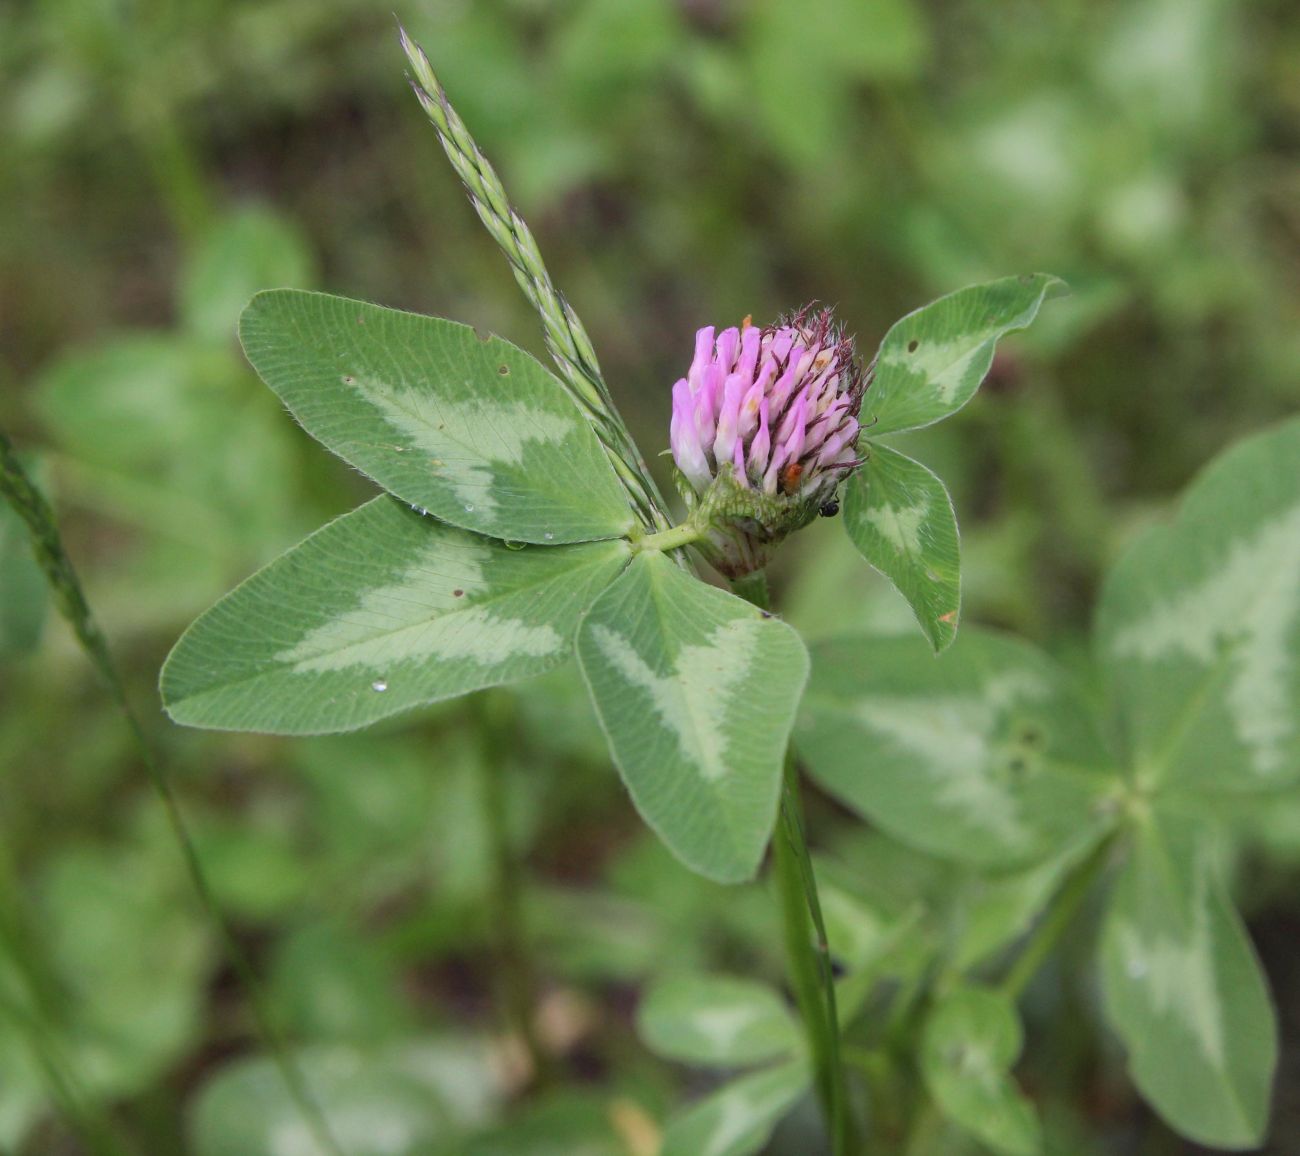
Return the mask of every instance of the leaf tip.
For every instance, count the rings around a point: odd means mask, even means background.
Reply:
[[[1043,283],[1043,291],[1042,300],[1048,300],[1069,296],[1072,292],[1071,288],[1065,280],[1052,274],[1039,272],[1032,275],[1033,279],[1041,279]]]

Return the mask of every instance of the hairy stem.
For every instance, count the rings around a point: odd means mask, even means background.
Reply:
[[[577,314],[554,286],[529,227],[510,202],[500,179],[446,96],[426,54],[399,26],[400,41],[411,67],[412,87],[483,224],[506,256],[518,284],[541,318],[547,346],[569,393],[593,427],[644,526],[663,529],[670,525],[667,507],[613,401],[598,364],[594,348]]]
[[[217,929],[246,994],[255,1020],[290,1094],[321,1148],[332,1156],[344,1155],[290,1054],[252,967],[218,906],[181,813],[172,787],[157,761],[130,703],[106,642],[93,617],[78,578],[64,548],[51,509],[22,466],[7,436],[0,430],[0,492],[27,527],[34,552],[60,609],[94,668],[103,679],[128,728],[152,786],[161,803],[190,880],[205,913]]]
[[[817,1088],[828,1120],[834,1156],[846,1156],[854,1150],[853,1128],[847,1101],[847,1087],[841,1052],[838,1009],[827,934],[805,832],[797,759],[792,745],[786,754],[779,814],[773,840],[773,867],[781,902],[784,932],[792,985],[809,1040],[815,1068]],[[759,572],[733,583],[733,591],[762,610],[770,610],[770,598],[764,573]]]
[[[689,521],[655,533],[633,538],[631,545],[633,555],[646,550],[666,552],[677,550],[704,537],[704,532]]]

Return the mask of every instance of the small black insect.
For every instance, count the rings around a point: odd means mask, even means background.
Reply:
[[[823,517],[833,517],[839,512],[840,506],[838,499],[833,498],[821,504],[820,513]]]

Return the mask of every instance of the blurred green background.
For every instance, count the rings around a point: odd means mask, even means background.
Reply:
[[[363,1146],[386,1126],[392,1153],[529,1152],[653,1155],[658,1121],[704,1083],[652,1058],[635,1039],[630,1014],[648,977],[693,965],[780,976],[780,938],[762,885],[727,891],[688,876],[639,827],[571,673],[412,716],[362,736],[300,741],[181,732],[162,719],[154,684],[161,659],[190,618],[250,571],[370,492],[363,480],[309,442],[244,365],[232,333],[241,306],[259,287],[309,286],[475,323],[543,355],[537,323],[468,205],[408,90],[390,8],[356,0],[20,0],[0,10],[0,423],[32,456],[151,735],[177,780],[207,868],[309,1072],[348,1115],[340,1139]],[[669,388],[689,360],[696,326],[766,319],[813,298],[833,303],[867,354],[900,314],[968,282],[1041,268],[1066,278],[1074,292],[1000,351],[988,384],[958,419],[907,444],[949,481],[963,526],[967,618],[1013,629],[1077,661],[1102,570],[1218,449],[1300,407],[1300,9],[1287,0],[411,0],[398,8],[536,233],[555,279],[586,321],[618,400],[648,455],[665,446]],[[0,518],[0,1152],[312,1156],[310,1140],[263,1060],[246,1002],[191,892],[123,725],[41,593],[11,520]],[[1059,1153],[1190,1153],[1137,1103],[1114,1042],[1092,1026],[1097,998],[1067,949],[1048,983],[1029,994],[1031,1086]],[[1300,1153],[1300,799],[1240,833],[1238,887],[1282,1010],[1285,1045],[1271,1153]],[[909,630],[906,614],[833,533],[813,530],[785,550],[778,567],[782,606],[811,637],[850,624]],[[814,799],[818,837],[877,863],[884,891],[936,870]],[[520,984],[533,991],[544,1070],[533,1072],[503,1010]],[[810,1153],[798,1116],[775,1138],[773,1152]],[[522,890],[519,934],[501,929],[512,878]]]

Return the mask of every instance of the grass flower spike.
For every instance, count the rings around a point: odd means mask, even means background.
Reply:
[[[674,385],[670,441],[681,490],[696,525],[706,532],[701,548],[722,572],[733,579],[764,567],[772,547],[821,513],[834,514],[836,488],[858,466],[859,411],[868,379],[858,364],[853,343],[835,324],[832,310],[807,307],[773,326],[758,328],[748,322],[716,333],[712,326],[697,331],[694,358],[687,375]]]

